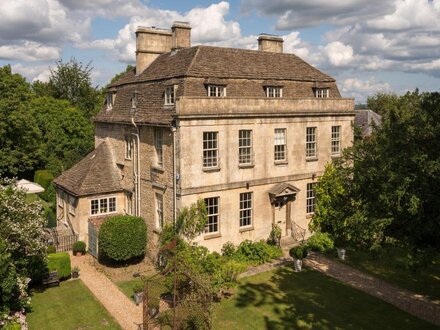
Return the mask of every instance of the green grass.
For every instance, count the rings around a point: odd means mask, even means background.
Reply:
[[[32,312],[27,314],[27,319],[30,330],[38,330],[42,329],[49,330],[94,329],[120,329],[120,327],[88,289],[79,279],[74,281],[61,282],[60,286],[49,288],[41,292],[34,292],[31,301]]]
[[[366,251],[357,251],[350,249],[347,250],[346,263],[360,270],[385,280],[391,283],[416,293],[426,295],[435,301],[440,304],[440,254],[436,257],[431,265],[426,268],[419,269],[415,272],[406,267],[407,251],[402,248],[394,246],[388,246],[378,255],[373,255]],[[337,258],[336,252],[328,255],[333,258]]]
[[[166,289],[164,285],[164,278],[160,277],[155,277],[155,280],[149,282],[149,295],[150,299],[154,299],[158,301],[160,294],[165,293]],[[136,278],[131,280],[117,282],[116,284],[125,295],[133,301],[134,301],[132,296],[133,294],[133,289],[140,284],[144,283],[141,278]]]
[[[397,329],[401,330],[410,329],[439,329],[433,325],[404,312],[385,302],[356,290],[320,273],[307,269],[300,273],[295,273],[291,267],[285,267],[259,274],[242,280],[235,295],[229,299],[225,299],[214,307],[213,329],[317,329]]]

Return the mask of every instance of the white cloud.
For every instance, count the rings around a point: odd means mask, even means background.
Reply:
[[[20,74],[27,78],[27,80],[32,81],[32,82],[38,80],[42,81],[43,82],[49,82],[50,70],[49,66],[46,65],[28,66],[21,64],[15,64],[11,66],[12,71]]]
[[[12,45],[6,45],[0,46],[0,59],[9,59],[23,61],[39,61],[58,60],[60,57],[61,49],[57,47],[45,46],[38,43],[29,41],[26,41],[21,43]]]
[[[354,97],[356,100],[356,102],[365,102],[367,96],[372,95],[378,92],[387,92],[391,90],[391,85],[387,83],[383,82],[377,82],[374,78],[370,78],[366,80],[362,80],[357,78],[348,78],[342,81],[342,94],[346,97]]]
[[[278,19],[276,27],[281,30],[287,30],[312,26],[328,23],[339,25],[351,24],[359,20],[381,16],[385,13],[392,12],[393,5],[390,1],[376,0],[340,0],[336,1],[320,0],[273,0],[269,1],[265,0],[244,0],[242,8],[245,13],[255,9],[260,13],[268,15],[277,15]]]
[[[353,48],[349,45],[345,45],[339,41],[335,41],[328,44],[322,49],[323,53],[328,60],[331,65],[338,67],[342,67],[347,66],[352,63],[354,59],[353,52]]]

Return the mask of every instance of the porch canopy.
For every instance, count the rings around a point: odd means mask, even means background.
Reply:
[[[288,200],[294,200],[296,195],[300,190],[300,189],[288,183],[281,183],[277,185],[276,185],[269,190],[269,196],[272,203],[283,199]]]

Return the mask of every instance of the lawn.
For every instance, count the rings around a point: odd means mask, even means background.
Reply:
[[[378,299],[343,284],[318,272],[307,269],[300,273],[295,273],[291,267],[284,267],[272,271],[263,273],[241,280],[240,284],[235,295],[229,299],[225,299],[214,307],[213,329],[329,329],[397,329],[401,330],[410,329],[438,329],[438,327],[404,312]]]
[[[164,285],[164,278],[160,276],[156,276],[152,277],[149,277],[155,279],[149,281],[149,295],[150,299],[153,299],[158,301],[160,294],[165,293],[166,289]],[[133,290],[136,286],[144,284],[142,278],[136,278],[131,280],[117,282],[116,284],[123,293],[133,301]]]
[[[79,279],[73,281],[61,282],[60,286],[47,289],[41,292],[33,292],[31,303],[32,312],[27,314],[27,318],[30,330],[38,330],[42,329],[53,330],[64,329],[62,330],[87,329],[120,329],[120,327],[88,289]]]
[[[389,246],[384,248],[381,254],[376,256],[366,251],[356,251],[351,249],[347,250],[346,263],[360,270],[371,274],[384,280],[414,292],[428,296],[435,301],[440,304],[440,256],[436,257],[431,265],[426,268],[418,269],[416,273],[406,267],[407,255],[407,251],[402,248],[394,246]],[[328,255],[333,258],[336,258],[336,252]]]

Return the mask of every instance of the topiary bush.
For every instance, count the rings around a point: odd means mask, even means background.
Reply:
[[[307,246],[310,250],[319,252],[324,253],[334,248],[334,243],[332,239],[328,233],[316,232],[307,240],[306,244]]]
[[[45,190],[45,191],[39,194],[41,198],[48,202],[54,202],[55,198],[54,199],[55,194],[54,187],[53,189],[52,182],[54,178],[53,175],[50,171],[46,170],[36,170],[34,176],[34,182],[35,182],[42,186]]]
[[[58,253],[54,253],[50,254],[47,256],[48,260],[48,267],[49,271],[54,271],[56,270],[60,279],[66,279],[70,277],[71,273],[71,268],[70,257],[69,253],[65,252],[60,252]]]
[[[86,252],[86,243],[82,241],[78,241],[74,243],[72,248],[73,252],[73,254],[77,254],[78,252],[82,254],[85,254]]]
[[[126,215],[119,215],[110,218],[101,225],[98,238],[99,244],[99,253],[101,257],[105,257],[117,262],[126,261],[144,255],[147,241],[147,228],[145,222],[142,218]]]
[[[289,250],[289,254],[293,259],[297,259],[302,260],[302,259],[307,257],[308,253],[308,250],[306,246],[300,245],[299,246],[295,246],[293,247]]]

